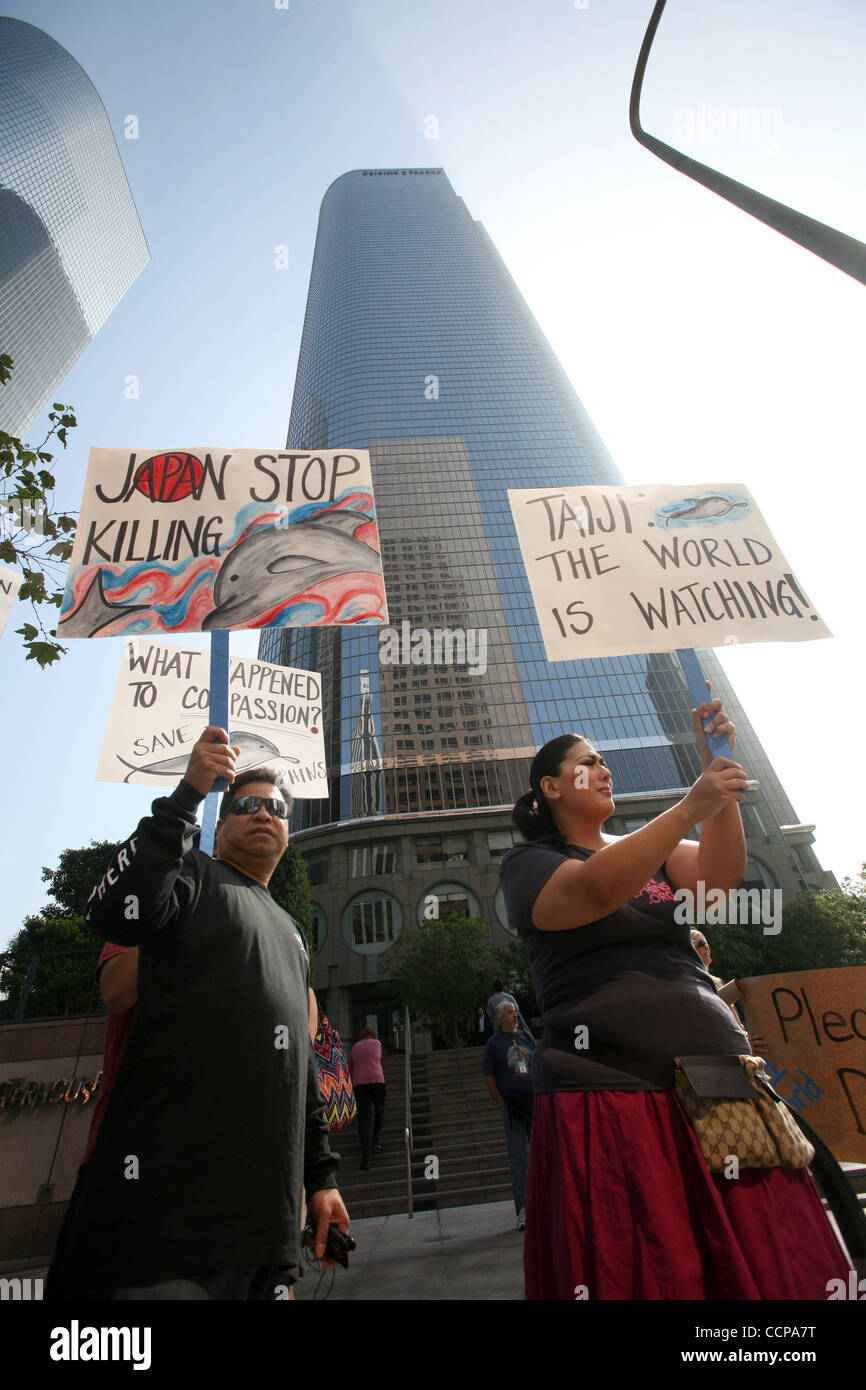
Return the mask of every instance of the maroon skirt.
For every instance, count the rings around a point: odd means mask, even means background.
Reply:
[[[827,1300],[829,1279],[847,1279],[849,1263],[825,1214],[810,1175],[805,1170],[743,1169],[737,1179],[710,1174],[691,1128],[673,1092],[586,1091],[535,1095],[528,1176],[524,1262],[528,1300]]]

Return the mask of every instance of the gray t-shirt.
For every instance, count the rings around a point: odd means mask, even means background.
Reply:
[[[569,857],[588,861],[594,852],[570,845],[566,855],[548,842],[515,845],[502,859],[500,874],[510,921],[519,931],[527,947],[535,990],[546,1025],[583,1039],[574,1029],[586,1027],[585,1045],[621,1050],[667,1065],[676,1055],[749,1053],[748,1041],[714,987],[690,941],[690,924],[674,922],[675,892],[662,866],[635,896],[615,912],[576,929],[543,932],[532,925],[532,911],[537,896],[554,871]],[[572,1052],[550,1047],[540,1042],[532,1062],[535,1093],[580,1090],[657,1090],[658,1086]]]

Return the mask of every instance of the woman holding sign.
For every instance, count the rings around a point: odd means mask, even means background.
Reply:
[[[745,871],[746,851],[739,806],[746,790],[744,769],[730,758],[711,758],[702,726],[734,743],[735,731],[716,700],[695,709],[692,722],[704,772],[680,802],[631,835],[616,837],[601,833],[614,808],[611,776],[602,756],[580,735],[564,735],[543,746],[531,765],[531,790],[515,805],[514,820],[526,841],[502,857],[501,877],[510,918],[525,941],[546,1028],[533,1063],[535,1097],[527,1198],[526,1293],[528,1299],[826,1299],[827,1280],[845,1275],[848,1267],[805,1169],[747,1168],[730,1161],[724,1174],[712,1174],[672,1087],[674,1057],[749,1054],[749,1041],[717,993],[691,944],[682,890],[734,889]],[[699,842],[681,838],[700,822]]]

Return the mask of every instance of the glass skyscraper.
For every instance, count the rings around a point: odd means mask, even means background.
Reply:
[[[689,695],[673,654],[547,663],[506,494],[507,488],[622,482],[615,465],[486,232],[438,168],[349,172],[331,184],[322,204],[287,445],[308,450],[352,446],[370,449],[391,628],[272,630],[262,635],[262,658],[321,670],[328,703],[324,720],[331,798],[299,803],[295,826],[311,872],[320,948],[319,988],[342,991],[327,1009],[345,1028],[376,1012],[377,959],[406,921],[421,921],[428,896],[487,920],[496,938],[508,930],[495,880],[499,856],[512,840],[508,810],[528,784],[529,765],[538,746],[564,731],[580,731],[603,751],[612,769],[618,811],[607,828],[626,833],[677,799],[700,771],[692,740]],[[738,726],[737,757],[760,784],[744,808],[751,855],[746,886],[823,887],[825,879],[810,842],[712,653],[703,653],[701,665]],[[429,633],[430,652],[417,635]]]
[[[0,392],[0,428],[20,437],[56,394],[56,389],[150,257],[105,108],[88,77],[67,51],[37,27],[0,16],[0,350],[14,358],[13,378]]]

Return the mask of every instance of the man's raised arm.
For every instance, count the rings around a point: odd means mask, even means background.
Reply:
[[[132,836],[121,847],[90,895],[85,916],[89,924],[106,938],[130,947],[171,926],[193,902],[200,886],[193,854],[198,807],[219,776],[233,782],[237,751],[229,745],[225,731],[210,725],[194,746],[185,776],[173,793],[154,802],[151,816],[143,819]]]

